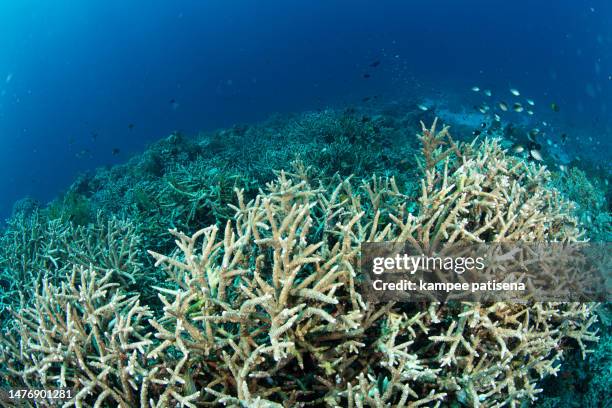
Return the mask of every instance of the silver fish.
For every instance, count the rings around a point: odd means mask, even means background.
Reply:
[[[541,154],[538,150],[534,149],[530,150],[530,155],[534,160],[539,161],[543,161],[542,155]]]

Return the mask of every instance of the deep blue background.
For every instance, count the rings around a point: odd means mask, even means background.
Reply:
[[[0,218],[6,218],[14,201],[26,195],[46,202],[68,186],[78,172],[127,160],[129,156],[174,130],[192,132],[263,119],[271,113],[297,111],[359,101],[366,94],[398,95],[422,84],[424,91],[435,88],[466,95],[466,105],[473,96],[468,89],[476,83],[503,93],[512,85],[536,100],[540,109],[556,101],[563,108],[560,117],[568,126],[582,126],[604,142],[610,139],[612,99],[612,2],[607,0],[511,1],[458,0],[400,1],[331,0],[191,1],[45,1],[20,0],[0,2]],[[367,66],[379,58],[382,65],[374,70]],[[363,72],[373,72],[369,80],[362,78]],[[113,147],[122,150],[119,156],[112,155]]]

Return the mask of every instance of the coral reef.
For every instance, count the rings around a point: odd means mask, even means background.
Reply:
[[[150,283],[153,277],[145,275],[143,266],[145,257],[143,247],[143,237],[132,222],[115,217],[106,217],[99,212],[96,223],[84,226],[60,219],[49,219],[38,210],[27,216],[21,213],[9,220],[7,229],[0,238],[0,282],[2,286],[0,293],[0,308],[18,304],[20,291],[29,292],[42,277],[56,284],[76,265],[92,266],[101,270],[112,270],[116,280],[126,287]],[[3,312],[1,321],[7,316]]]
[[[60,285],[54,285],[44,278],[41,285],[32,292],[34,298],[31,305],[24,304],[18,312],[14,312],[15,324],[12,337],[2,339],[1,361],[6,364],[4,368],[6,377],[18,377],[21,385],[31,388],[47,388],[66,387],[76,391],[70,404],[76,406],[112,406],[131,407],[139,399],[146,401],[149,377],[143,376],[148,372],[142,367],[144,348],[151,343],[150,336],[144,329],[143,321],[151,314],[148,307],[139,305],[138,296],[125,295],[111,280],[113,272],[109,271],[100,277],[94,269],[75,267]]]
[[[592,240],[600,242],[608,242],[612,241],[612,219],[609,212],[605,211],[606,201],[606,193],[607,189],[604,182],[597,177],[589,176],[582,170],[578,168],[572,167],[566,172],[555,173],[550,183],[555,188],[562,192],[569,199],[576,203],[578,217],[583,224],[585,229]]]
[[[570,202],[549,185],[551,175],[545,168],[508,155],[494,139],[464,143],[453,141],[447,128],[434,125],[420,130],[420,192],[391,174],[355,175],[332,174],[320,157],[285,152],[282,160],[297,159],[288,170],[278,172],[260,189],[263,179],[254,176],[252,183],[230,174],[259,174],[245,157],[267,143],[248,137],[251,128],[234,128],[227,136],[252,140],[226,152],[240,168],[229,171],[200,154],[207,149],[220,153],[213,141],[197,145],[173,136],[144,156],[136,167],[148,173],[127,198],[122,189],[95,188],[97,178],[81,180],[72,190],[95,206],[107,201],[101,197],[124,197],[116,212],[126,218],[109,217],[98,211],[97,222],[84,226],[70,217],[40,209],[13,219],[2,239],[3,280],[15,276],[23,287],[13,287],[6,293],[24,292],[19,304],[6,300],[12,318],[4,322],[5,332],[0,340],[0,366],[7,386],[36,388],[71,387],[77,392],[64,406],[181,407],[211,406],[262,407],[327,406],[372,407],[399,406],[520,406],[539,397],[543,378],[557,374],[573,349],[585,357],[598,339],[596,305],[572,303],[370,303],[363,297],[359,267],[361,242],[406,241],[431,254],[445,242],[574,241],[585,238]],[[352,147],[367,143],[377,121],[356,120],[352,116],[321,119],[321,113],[301,118],[300,125],[291,124],[303,150],[301,135],[316,132],[333,146],[337,135]],[[116,186],[128,186],[133,173],[111,169]],[[159,158],[166,154],[185,157],[166,166]],[[154,236],[163,225],[173,227],[170,235]],[[178,230],[202,223],[192,235]],[[280,157],[266,156],[275,166]],[[362,173],[373,167],[364,163]]]

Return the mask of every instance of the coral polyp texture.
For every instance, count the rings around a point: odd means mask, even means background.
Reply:
[[[518,407],[539,397],[542,379],[560,372],[566,353],[577,352],[584,357],[597,342],[597,304],[539,302],[499,303],[371,303],[363,296],[360,270],[360,245],[365,242],[399,241],[412,243],[428,254],[440,244],[458,242],[572,242],[584,239],[572,204],[548,184],[551,174],[543,167],[509,155],[496,139],[454,142],[447,127],[438,130],[436,122],[420,131],[420,191],[416,197],[392,176],[376,174],[366,178],[337,175],[324,176],[298,159],[253,195],[238,184],[224,209],[214,206],[222,221],[191,231],[170,230],[176,248],[148,246],[152,270],[167,277],[145,289],[158,295],[159,303],[146,307],[131,278],[141,281],[144,264],[136,254],[132,259],[125,237],[118,253],[96,263],[87,257],[63,256],[72,268],[34,259],[54,280],[45,277],[23,297],[21,305],[13,305],[0,345],[0,362],[6,383],[12,387],[48,388],[67,387],[77,391],[64,406],[176,407],[222,406],[241,407],[406,407],[429,406]],[[174,183],[175,193],[189,195],[188,217],[194,217],[198,207],[197,196],[187,192],[193,184]],[[126,225],[112,222],[107,229],[125,231]],[[131,259],[138,268],[124,268]]]

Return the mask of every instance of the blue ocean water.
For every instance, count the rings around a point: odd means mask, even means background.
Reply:
[[[429,99],[443,96],[468,109],[480,102],[470,88],[476,85],[507,96],[511,87],[534,100],[537,119],[551,123],[555,134],[568,133],[576,153],[595,162],[609,163],[612,140],[612,2],[606,0],[514,1],[501,2],[480,0],[386,1],[221,1],[119,1],[89,2],[27,0],[0,3],[0,219],[9,216],[13,202],[27,195],[46,203],[68,186],[78,173],[122,162],[151,142],[178,130],[188,133],[260,120],[276,112],[291,112],[357,103],[371,94],[389,100],[408,95]],[[560,108],[558,112],[550,108],[553,103]]]

